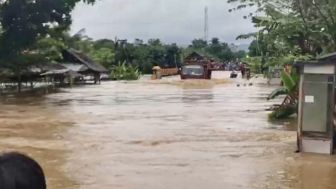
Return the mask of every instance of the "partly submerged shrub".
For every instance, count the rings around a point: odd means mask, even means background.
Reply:
[[[113,79],[118,80],[137,80],[140,78],[141,74],[136,66],[128,65],[124,62],[125,63],[120,63],[112,69],[111,76]]]
[[[271,112],[268,116],[269,120],[274,120],[285,119],[291,116],[296,113],[297,113],[297,105],[288,105],[284,106],[280,108],[273,110],[273,112]]]

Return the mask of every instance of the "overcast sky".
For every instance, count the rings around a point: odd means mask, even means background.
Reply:
[[[135,38],[147,40],[151,38],[159,38],[163,41],[169,43],[177,43],[181,45],[190,44],[191,40],[195,38],[202,38],[204,35],[204,8],[208,5],[209,13],[209,38],[213,37],[217,37],[226,42],[240,44],[248,43],[248,41],[235,40],[236,36],[243,33],[247,33],[255,31],[255,30],[249,19],[242,18],[248,11],[237,11],[229,13],[229,10],[233,5],[227,3],[227,0],[98,0],[97,4],[92,5],[78,4],[76,8],[73,12],[73,23],[71,31],[73,34],[85,27],[87,35],[95,39],[108,38],[113,40],[116,36],[121,39],[127,39],[132,42]]]

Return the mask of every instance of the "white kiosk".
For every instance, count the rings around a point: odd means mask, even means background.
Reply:
[[[334,137],[336,113],[335,102],[336,94],[335,96],[336,52],[322,57],[314,61],[296,63],[300,71],[299,101],[298,126],[298,144],[300,152],[304,152],[326,154],[333,154],[334,150]]]

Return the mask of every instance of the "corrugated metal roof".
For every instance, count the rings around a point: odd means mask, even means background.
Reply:
[[[319,60],[334,59],[336,59],[336,52],[332,53],[326,54],[317,58]]]
[[[65,50],[64,52],[69,54],[77,59],[80,63],[84,64],[90,69],[97,72],[108,72],[108,70],[103,66],[95,62],[87,56],[84,54],[80,52],[73,49],[68,49],[70,50]]]
[[[80,64],[66,63],[65,63],[61,64],[61,65],[70,70],[77,72],[83,72],[88,70],[89,69],[86,65]]]
[[[41,76],[57,75],[68,75],[72,77],[80,77],[84,76],[80,74],[79,73],[72,70],[67,69],[63,69],[61,70],[55,70],[49,71],[45,73],[41,74]]]

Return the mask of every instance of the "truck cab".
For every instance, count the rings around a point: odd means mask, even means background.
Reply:
[[[182,80],[189,79],[211,79],[211,75],[213,66],[211,59],[209,59],[195,52],[186,57],[185,62],[181,69],[180,75]]]

